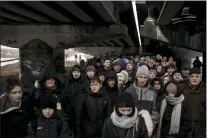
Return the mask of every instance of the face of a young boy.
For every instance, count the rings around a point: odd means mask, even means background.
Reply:
[[[102,86],[102,84],[96,81],[94,81],[90,83],[90,88],[92,92],[97,93],[99,92]]]
[[[54,113],[54,109],[50,108],[44,108],[42,111],[43,114],[46,118],[50,118]]]

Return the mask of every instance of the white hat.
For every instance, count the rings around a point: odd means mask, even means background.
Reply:
[[[117,77],[123,79],[125,81],[125,85],[128,81],[129,77],[128,73],[124,70],[123,70],[119,73],[117,73]]]

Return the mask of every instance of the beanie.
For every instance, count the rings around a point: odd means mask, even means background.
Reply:
[[[42,109],[49,108],[56,110],[57,108],[57,101],[55,97],[53,96],[44,96],[43,100],[41,100],[40,105],[41,110]]]
[[[75,71],[81,71],[81,69],[80,65],[74,65],[72,68],[72,72]]]
[[[149,79],[149,70],[147,66],[145,65],[143,65],[139,67],[137,71],[136,76],[137,77],[140,75],[144,75],[148,77]]]
[[[87,66],[86,71],[87,72],[91,70],[95,72],[95,67],[93,66]]]
[[[179,89],[178,85],[174,82],[173,81],[169,81],[166,85],[165,90],[167,92],[171,91],[172,92],[176,92],[176,93],[174,97],[179,97],[182,93],[181,89]]]
[[[134,108],[135,107],[133,99],[131,94],[127,92],[123,92],[119,94],[121,95],[118,96],[118,98],[117,102],[116,107],[130,107]]]
[[[166,87],[166,92],[177,92],[177,85],[171,82],[167,84]]]
[[[99,72],[98,75],[98,77],[103,76],[104,76],[105,78],[106,74],[105,72]]]
[[[194,67],[190,69],[189,74],[190,75],[194,74],[192,73],[201,74],[201,72],[200,68],[196,67]]]

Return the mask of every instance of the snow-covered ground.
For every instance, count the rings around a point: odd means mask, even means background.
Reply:
[[[84,61],[88,61],[86,60],[92,58],[92,56],[81,53],[80,53],[78,54],[77,55],[78,58],[76,59],[75,60],[75,56],[65,57],[65,61],[67,62],[71,61],[75,61],[79,62],[79,57],[80,55],[82,60],[83,58]],[[3,66],[4,66],[12,64],[19,63],[19,60],[13,60],[15,61],[1,62],[0,65]],[[1,58],[1,61],[9,60],[13,59],[17,59],[15,58]]]
[[[11,64],[19,63],[19,60],[12,60],[14,61],[2,62],[1,63],[0,62],[1,66],[5,66]],[[13,59],[17,59],[15,58],[1,58],[1,61],[9,60]]]

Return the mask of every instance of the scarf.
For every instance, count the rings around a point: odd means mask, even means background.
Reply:
[[[171,105],[175,105],[172,112],[171,121],[170,129],[169,134],[177,134],[179,132],[180,126],[181,110],[182,101],[184,100],[184,97],[182,93],[180,97],[172,97],[174,98],[166,96],[165,95],[165,100],[164,98],[161,105],[160,116],[160,120],[157,132],[157,136],[158,138],[162,137],[160,136],[161,134],[162,120],[165,110],[165,109],[167,105],[167,103]]]
[[[112,114],[111,115],[112,123],[116,126],[120,128],[127,129],[134,127],[133,128],[133,138],[134,138],[134,134],[136,130],[137,132],[138,126],[138,121],[139,121],[137,108],[135,108],[135,112],[133,116],[132,117],[122,116],[121,117],[117,115],[116,111],[114,110]]]

